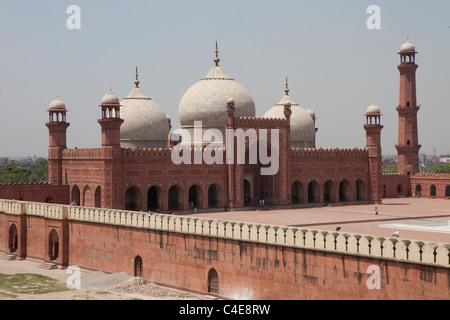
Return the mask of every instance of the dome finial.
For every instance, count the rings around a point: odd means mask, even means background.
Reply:
[[[286,95],[289,95],[290,90],[289,89],[288,81],[288,77],[286,77],[286,87],[285,91]]]
[[[136,88],[139,88],[140,81],[139,80],[138,68],[136,65],[136,78],[135,82]]]
[[[216,40],[216,49],[215,54],[216,52],[216,59],[215,57],[214,61],[216,65],[217,68],[219,65],[220,59],[218,55],[219,53],[218,47],[218,43]]]

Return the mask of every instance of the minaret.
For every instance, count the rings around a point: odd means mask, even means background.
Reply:
[[[398,144],[396,148],[398,152],[398,172],[407,175],[412,175],[419,172],[419,151],[421,147],[418,141],[418,134],[417,115],[420,108],[417,104],[416,93],[416,71],[419,67],[415,62],[415,56],[417,53],[413,44],[407,40],[402,46],[399,52],[401,63],[398,67],[400,74],[400,103],[397,109],[399,116],[399,127]]]
[[[381,140],[381,132],[383,128],[381,124],[381,109],[373,102],[371,106],[368,107],[366,114],[366,124],[363,126],[366,131],[366,148],[368,149],[369,161],[370,194],[370,200],[380,205],[382,201],[382,168],[381,163],[382,159]]]
[[[49,110],[49,122],[45,124],[49,130],[49,152],[48,159],[49,157],[48,172],[49,182],[54,185],[63,185],[62,168],[62,156],[63,150],[67,148],[66,143],[67,128],[71,125],[66,120],[67,109],[63,101],[58,97],[51,102]]]
[[[102,118],[98,120],[99,124],[101,125],[102,131],[102,147],[116,147],[120,148],[120,128],[124,121],[124,120],[120,118],[120,107],[121,107],[119,99],[111,90],[108,94],[103,97],[102,102],[100,106],[102,110]]]

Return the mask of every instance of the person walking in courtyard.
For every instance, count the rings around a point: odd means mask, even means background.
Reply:
[[[378,215],[379,211],[378,213],[378,209],[379,208],[375,207],[375,214]]]

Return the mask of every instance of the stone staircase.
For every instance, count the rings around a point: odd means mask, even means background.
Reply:
[[[12,254],[0,253],[0,260],[11,261],[17,260],[16,259],[17,257],[16,256]]]
[[[47,270],[53,270],[58,269],[58,268],[57,264],[48,262],[45,262],[37,266],[40,268]]]

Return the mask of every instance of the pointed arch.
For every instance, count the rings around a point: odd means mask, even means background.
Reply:
[[[57,231],[54,229],[53,228],[49,235],[48,240],[48,253],[50,261],[54,261],[58,259],[59,255],[59,237]]]
[[[86,186],[83,191],[83,206],[86,207],[91,207],[92,205],[92,192],[89,186]]]
[[[344,180],[340,182],[339,189],[339,201],[342,202],[349,202],[350,200],[350,183],[347,181],[349,180]]]
[[[72,194],[71,192],[72,199],[71,203],[75,204],[76,205],[80,205],[81,203],[81,195],[79,187],[76,185],[74,185],[72,189]]]
[[[208,273],[208,293],[217,294],[219,294],[219,277],[217,272],[213,267]]]
[[[365,201],[365,184],[363,180],[359,179],[356,182],[356,195],[357,201]]]
[[[195,184],[191,186],[189,190],[189,204],[191,209],[195,208],[200,209],[203,207],[203,196],[202,189],[199,185]]]
[[[220,208],[222,204],[221,189],[217,184],[213,184],[209,187],[208,192],[208,207],[211,208]]]
[[[8,249],[10,253],[15,253],[18,249],[18,230],[15,224],[13,222],[10,227],[8,231]]]
[[[169,198],[168,196],[169,204],[169,210],[181,210],[183,207],[183,192],[182,188],[177,185],[173,185],[169,190]]]
[[[312,180],[308,185],[308,203],[319,203],[320,201],[320,194],[319,185],[316,181]]]
[[[143,261],[141,257],[140,256],[136,256],[134,260],[134,276],[137,278],[142,278],[143,276]]]
[[[430,195],[431,197],[435,197],[437,194],[437,189],[435,185],[432,185],[430,189]]]
[[[147,192],[147,207],[149,211],[152,211],[157,212],[157,211],[162,209],[162,193],[161,189],[157,186],[151,186]]]
[[[101,190],[101,186],[100,186],[96,188],[95,195],[95,206],[96,208],[100,208],[102,207],[102,203],[101,199],[102,201]]]
[[[335,202],[335,186],[333,182],[329,180],[324,184],[324,202],[327,203],[331,203]]]
[[[141,193],[140,191],[137,187],[133,186],[126,191],[125,200],[125,209],[131,211],[140,211],[141,209]]]
[[[302,204],[303,202],[303,185],[298,181],[297,181],[293,183],[291,189],[291,200],[292,204]]]

